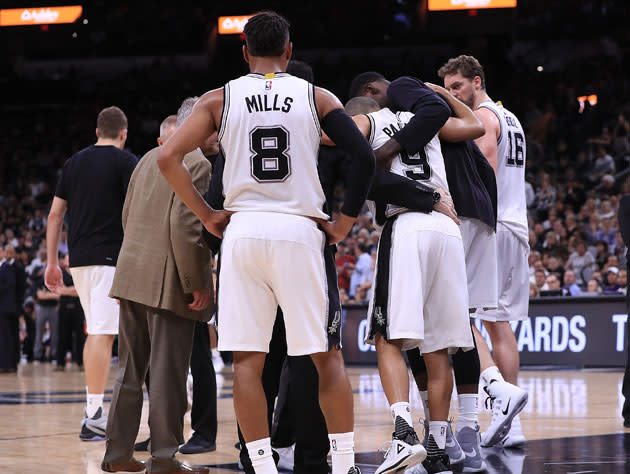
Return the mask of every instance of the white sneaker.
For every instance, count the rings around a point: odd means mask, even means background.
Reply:
[[[526,439],[523,434],[520,420],[520,416],[514,416],[510,430],[507,435],[502,441],[503,448],[520,448],[526,443]]]
[[[409,434],[405,437],[405,440],[400,440],[393,436],[391,445],[385,454],[384,461],[376,470],[374,474],[382,474],[393,473],[399,471],[403,471],[422,462],[426,457],[426,450],[419,442],[417,436],[412,429]],[[415,444],[409,444],[409,442],[415,442]]]
[[[528,393],[524,390],[507,382],[495,381],[484,387],[484,391],[489,395],[488,401],[492,409],[492,417],[490,425],[487,430],[482,436],[481,445],[485,447],[493,446],[499,443],[508,433],[511,427],[513,418],[525,407],[528,397]]]
[[[403,473],[405,474],[428,474],[422,463],[418,463],[418,464],[408,469]]]
[[[218,374],[223,369],[225,364],[224,363],[219,351],[215,349],[211,349],[212,357],[212,362],[216,373]]]
[[[281,448],[273,448],[278,453],[280,457],[277,466],[278,470],[290,471],[294,471],[294,456],[295,444],[289,447]]]

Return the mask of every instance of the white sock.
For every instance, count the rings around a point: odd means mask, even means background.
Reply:
[[[478,422],[478,394],[463,394],[458,396],[459,411],[457,421],[456,432],[466,426],[475,429]]]
[[[349,470],[354,467],[354,431],[345,433],[329,434],[328,436],[330,441],[332,464],[332,474],[348,474]]]
[[[441,450],[445,449],[446,441],[447,421],[429,421],[429,434],[432,435],[437,445]]]
[[[420,397],[422,401],[423,407],[424,409],[425,419],[428,423],[430,420],[430,415],[428,399],[428,391],[420,391]]]
[[[277,474],[277,470],[272,453],[270,437],[261,439],[246,443],[247,450],[253,467],[256,474]]]
[[[410,406],[409,402],[398,402],[391,405],[390,407],[394,423],[394,425],[398,416],[405,420],[410,427],[413,427],[413,423],[411,415]]]
[[[499,382],[503,382],[505,381],[499,370],[497,366],[491,366],[486,369],[480,374],[480,378],[484,386],[488,386],[493,379]]]
[[[93,394],[87,393],[87,386],[86,388],[87,401],[86,406],[86,413],[88,418],[92,418],[96,413],[98,411],[99,407],[103,407],[104,394]]]

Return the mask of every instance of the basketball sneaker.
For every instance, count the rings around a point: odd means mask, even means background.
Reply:
[[[92,418],[88,418],[87,413],[82,421],[82,428],[79,436],[82,441],[96,441],[105,440],[106,434],[105,432],[107,423],[107,417],[103,412],[103,408],[100,406]]]
[[[453,474],[450,464],[448,455],[446,454],[445,450],[439,448],[432,435],[429,435],[427,445],[427,455],[425,459],[422,463],[424,468],[428,474]]]
[[[384,456],[384,461],[376,470],[374,474],[384,474],[402,471],[423,461],[426,456],[426,450],[420,442],[415,431],[401,417],[397,415],[395,423],[395,431],[392,435],[392,441]]]
[[[525,444],[526,440],[523,434],[519,414],[513,418],[511,427],[506,437],[502,440],[502,444],[504,448],[520,448]]]
[[[446,439],[445,451],[448,456],[451,465],[461,463],[466,457],[458,441],[454,435],[453,436],[451,421],[449,421],[447,426]]]
[[[487,385],[482,388],[488,395],[486,401],[492,411],[492,417],[490,425],[487,430],[482,436],[481,445],[485,447],[493,446],[499,443],[507,435],[510,430],[513,418],[523,409],[527,402],[528,398],[528,393],[524,390],[510,383],[493,380]]]
[[[480,444],[481,440],[480,433],[480,426],[476,423],[475,429],[465,426],[455,433],[455,437],[461,447],[464,457],[463,461],[460,467],[462,472],[476,472],[485,471],[486,467],[481,455]]]

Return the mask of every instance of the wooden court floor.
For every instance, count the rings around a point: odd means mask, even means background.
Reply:
[[[529,441],[524,450],[484,450],[489,472],[514,474],[535,473],[630,473],[630,430],[624,430],[620,414],[623,401],[620,391],[622,376],[620,371],[522,371],[519,382],[530,394],[529,403],[521,415],[524,432]],[[76,369],[67,369],[64,373],[54,372],[49,364],[35,365],[21,365],[18,374],[0,374],[0,473],[42,473],[101,474],[100,466],[105,442],[82,442],[78,439],[84,404],[84,375]],[[357,462],[362,466],[364,474],[370,474],[379,463],[378,448],[391,437],[392,426],[386,400],[375,367],[348,368],[354,393]],[[178,455],[188,464],[213,466],[212,472],[234,472],[237,453],[234,445],[237,440],[231,392],[232,378],[230,372],[219,376],[219,429],[216,452],[196,455]],[[415,420],[421,416],[422,409],[416,389],[410,395]],[[146,403],[138,440],[148,437]],[[490,416],[489,411],[480,414],[482,428],[488,425]],[[189,412],[185,421],[185,439],[191,435]],[[146,459],[146,453],[140,453],[139,459]]]

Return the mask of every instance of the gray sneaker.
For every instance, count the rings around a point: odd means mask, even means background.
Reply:
[[[107,423],[107,417],[103,412],[102,406],[99,408],[92,418],[88,418],[86,413],[86,415],[82,421],[82,428],[79,436],[82,441],[96,441],[105,440],[106,436],[105,432]]]
[[[480,445],[481,438],[479,425],[477,424],[475,429],[467,426],[456,432],[455,437],[461,447],[464,457],[462,464],[461,472],[478,472],[487,470],[485,464],[481,456]]]
[[[463,461],[466,457],[456,437],[453,435],[451,422],[449,421],[447,426],[446,439],[445,451],[449,458],[451,465],[459,463]]]

